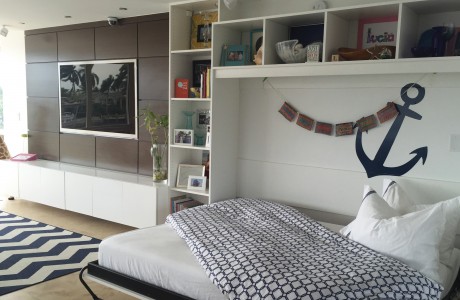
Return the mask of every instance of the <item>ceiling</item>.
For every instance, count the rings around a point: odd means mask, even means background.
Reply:
[[[27,30],[59,26],[91,22],[105,20],[110,16],[122,18],[168,12],[170,3],[179,2],[178,0],[76,0],[0,0],[0,26],[4,25],[10,30]],[[128,10],[120,10],[120,8],[125,8]],[[65,17],[70,15],[70,19]]]

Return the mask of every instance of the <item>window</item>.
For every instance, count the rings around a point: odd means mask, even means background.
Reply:
[[[0,131],[4,129],[4,125],[3,108],[3,92],[0,86]]]

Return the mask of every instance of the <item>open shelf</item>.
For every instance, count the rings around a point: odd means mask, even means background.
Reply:
[[[181,188],[171,187],[170,190],[185,193],[194,195],[207,196],[205,197],[209,196],[209,192],[208,188],[206,191],[193,190],[185,188]]]
[[[320,76],[347,75],[368,75],[391,74],[407,74],[430,73],[456,73],[460,72],[460,57],[437,57],[433,58],[414,58],[400,59],[378,60],[345,61],[335,62],[306,63],[296,64],[286,64],[255,66],[213,67],[216,78],[246,78],[269,77]]]

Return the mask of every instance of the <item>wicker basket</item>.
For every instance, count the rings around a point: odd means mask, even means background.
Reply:
[[[384,59],[391,59],[395,58],[395,54],[396,46],[375,46],[370,48],[364,49],[342,48],[338,48],[338,54],[345,60],[363,60]]]

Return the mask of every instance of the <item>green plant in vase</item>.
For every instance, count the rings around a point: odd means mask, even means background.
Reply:
[[[169,139],[168,132],[169,122],[168,115],[161,115],[155,114],[150,108],[146,108],[141,110],[140,118],[142,118],[143,122],[142,126],[144,126],[149,133],[151,137],[151,155],[153,159],[153,180],[158,182],[163,181],[167,179],[167,163],[168,143]],[[161,142],[163,139],[163,143]]]

